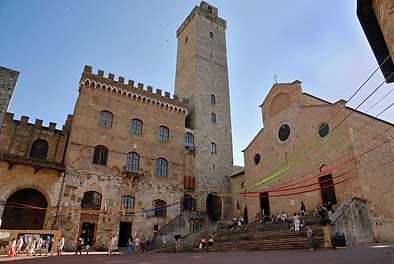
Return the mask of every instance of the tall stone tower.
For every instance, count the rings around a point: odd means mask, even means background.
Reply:
[[[177,59],[176,70],[175,93],[181,97],[189,99],[190,105],[189,114],[186,121],[186,126],[191,129],[194,139],[195,152],[194,161],[194,176],[196,180],[195,194],[210,190],[226,191],[227,179],[231,175],[233,164],[232,137],[231,124],[229,89],[225,34],[226,28],[226,21],[219,17],[217,8],[203,1],[196,6],[182,24],[177,31]],[[197,196],[198,210],[206,210],[213,221],[226,216],[227,211],[224,207],[229,206],[226,202],[214,195],[203,196]]]
[[[0,127],[2,124],[4,119],[5,113],[6,113],[17,81],[19,76],[19,72],[6,68],[0,66]]]

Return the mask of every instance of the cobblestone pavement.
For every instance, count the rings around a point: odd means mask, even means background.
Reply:
[[[4,261],[21,264],[49,264],[53,263],[62,264],[94,264],[98,263],[115,264],[129,263],[134,264],[202,264],[208,263],[217,264],[251,264],[258,263],[281,264],[288,263],[295,264],[300,263],[304,264],[308,263],[319,264],[339,264],[343,263],[350,264],[362,264],[366,263],[383,264],[394,264],[394,243],[390,244],[380,244],[372,246],[362,246],[331,250],[330,249],[310,251],[306,250],[280,251],[246,252],[225,252],[177,253],[144,253],[130,256],[126,254],[121,254],[114,256],[107,256],[101,253],[93,253],[88,255],[76,256],[69,253],[62,256],[38,257],[15,257],[11,258],[4,256],[0,256],[0,262]]]

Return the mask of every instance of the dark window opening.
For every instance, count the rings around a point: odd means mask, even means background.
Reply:
[[[214,154],[218,153],[215,151],[217,151],[216,148],[216,144],[212,142],[210,146],[210,152]]]
[[[143,124],[141,120],[137,119],[132,119],[131,122],[131,134],[137,135],[141,135],[142,133]]]
[[[278,136],[281,141],[285,141],[289,138],[290,134],[290,129],[289,125],[285,124],[284,124],[279,128],[278,135]]]
[[[209,32],[209,35],[212,40],[213,38],[213,32]]]
[[[124,215],[132,215],[134,213],[134,209],[135,199],[133,197],[129,196],[123,196],[122,199],[121,206],[122,212],[120,212]]]
[[[216,99],[215,95],[211,94],[211,104],[214,105],[216,104]]]
[[[160,158],[156,160],[156,176],[160,176],[163,177],[167,176],[167,161],[165,159],[161,158]]]
[[[211,113],[211,123],[215,124],[216,122],[216,114],[215,113]]]
[[[166,217],[166,209],[167,205],[165,201],[161,200],[155,200],[154,202],[153,200],[154,216],[157,217]]]
[[[99,124],[103,126],[111,127],[112,126],[113,114],[111,112],[107,111],[103,111],[100,113],[99,120]]]
[[[165,142],[169,141],[169,130],[168,128],[164,126],[160,126],[158,132],[158,138],[160,141],[164,141]]]
[[[319,134],[321,137],[325,137],[329,132],[329,125],[326,123],[322,124],[319,128]]]
[[[84,209],[100,210],[101,206],[102,195],[100,193],[93,191],[87,191],[89,192],[85,192],[83,198],[81,202],[81,208]]]
[[[192,134],[188,132],[186,133],[185,134],[184,141],[184,145],[189,148],[194,148],[194,138],[193,134]]]
[[[108,151],[108,149],[104,146],[100,145],[95,147],[94,152],[93,163],[96,164],[103,165],[107,165]]]
[[[48,146],[49,148],[47,141],[46,141],[42,139],[39,139],[33,142],[31,150],[30,155],[31,158],[43,159],[46,159],[48,150]]]
[[[138,154],[134,152],[129,152],[127,155],[126,165],[125,170],[131,172],[137,172],[139,168],[139,160],[140,158]]]
[[[254,161],[256,165],[259,164],[260,160],[261,159],[260,154],[256,153],[258,154],[255,154]]]

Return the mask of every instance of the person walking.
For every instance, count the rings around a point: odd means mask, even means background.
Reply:
[[[37,249],[35,253],[34,252],[34,257],[38,251],[39,252],[39,256],[41,256],[42,251],[42,247],[44,243],[42,236],[41,235],[37,241],[37,244],[36,249]]]
[[[65,243],[65,239],[63,235],[62,235],[59,241],[58,248],[57,256],[58,255],[62,255],[62,254],[64,250]]]
[[[128,254],[131,255],[132,255],[133,251],[133,242],[131,236],[128,240],[127,244],[128,250]]]
[[[314,250],[314,243],[313,236],[313,232],[310,227],[310,226],[305,227],[307,228],[307,234],[308,244],[309,250]]]
[[[113,252],[112,245],[112,236],[109,237],[108,246],[108,250],[107,255],[112,256],[112,250]]]
[[[79,251],[80,255],[82,255],[82,251],[81,253],[82,247],[82,238],[78,238],[77,240],[75,254],[76,256]]]
[[[294,213],[293,220],[294,225],[294,229],[297,236],[299,234],[300,222],[299,218],[297,214],[298,213]]]
[[[306,207],[304,203],[305,202],[301,202],[300,210],[303,218],[305,217],[306,213]]]
[[[52,256],[53,254],[53,248],[52,250],[53,246],[54,238],[52,237],[48,237],[47,240],[47,244],[48,248],[47,251],[46,256],[50,253]]]
[[[90,239],[91,238],[87,237],[85,245],[87,255],[88,255],[91,244]]]
[[[139,236],[137,235],[134,242],[134,246],[135,254],[139,254],[138,253],[140,249],[140,244],[141,242]]]
[[[22,254],[22,248],[24,243],[23,238],[22,234],[21,237],[20,235],[17,243],[16,256],[20,256],[18,255]]]

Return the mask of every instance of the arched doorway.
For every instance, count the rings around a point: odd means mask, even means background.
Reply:
[[[222,213],[222,199],[216,195],[211,193],[209,195],[208,193],[206,204],[207,209],[207,213],[210,219],[216,222],[217,221],[221,219]]]
[[[27,189],[22,189],[14,193],[7,199],[5,208],[2,217],[2,229],[27,229],[36,230],[43,229],[46,213],[46,209],[48,205],[47,201],[44,195],[40,192],[34,189],[29,188]]]
[[[243,216],[245,224],[248,224],[248,210],[247,206],[245,206],[243,214]]]

